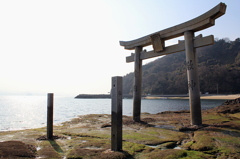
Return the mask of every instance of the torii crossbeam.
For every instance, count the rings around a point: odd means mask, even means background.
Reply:
[[[143,37],[130,41],[120,41],[120,45],[129,50],[134,50],[135,48],[135,53],[132,53],[131,56],[126,57],[126,62],[135,62],[134,67],[134,79],[133,102],[133,121],[140,121],[141,107],[141,96],[142,74],[142,60],[154,57],[170,54],[182,51],[186,52],[187,73],[188,79],[189,97],[191,120],[191,125],[201,125],[202,121],[200,95],[199,81],[198,76],[197,63],[196,52],[196,48],[214,44],[214,39],[213,35],[205,37],[200,36],[194,37],[194,33],[198,31],[203,30],[212,26],[215,25],[215,19],[225,14],[226,9],[226,5],[224,3],[220,3],[210,10],[203,14],[191,20],[175,26],[165,29]],[[165,46],[165,41],[171,39],[175,38],[180,36],[184,36],[185,41],[180,41],[178,44],[166,47]],[[154,50],[149,52],[143,51],[143,47],[147,46],[152,45]]]

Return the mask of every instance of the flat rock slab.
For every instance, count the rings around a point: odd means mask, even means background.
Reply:
[[[18,131],[0,132],[0,158],[63,158],[95,158],[99,159],[112,158],[157,158],[160,156],[167,158],[218,158],[224,159],[233,158],[238,158],[240,153],[240,112],[238,104],[220,106],[209,110],[202,111],[203,121],[203,126],[193,126],[189,125],[190,121],[190,115],[189,111],[168,111],[155,114],[141,113],[141,122],[134,122],[130,116],[123,116],[123,152],[114,152],[110,150],[111,146],[111,115],[107,114],[96,114],[82,115],[70,121],[62,123],[62,125],[54,127],[54,140],[47,140],[46,135],[46,128],[31,129]]]
[[[36,150],[35,146],[27,144],[26,144],[20,141],[7,141],[3,142],[0,142],[0,157],[3,158],[16,158],[20,157],[29,158],[35,158],[37,150]]]

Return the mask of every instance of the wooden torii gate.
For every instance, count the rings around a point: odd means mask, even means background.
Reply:
[[[126,62],[135,62],[134,67],[134,78],[133,101],[133,121],[140,122],[141,106],[141,97],[142,75],[142,60],[154,57],[161,56],[178,52],[185,51],[186,53],[187,73],[188,81],[189,99],[191,119],[191,125],[202,125],[202,119],[200,97],[200,91],[199,84],[197,63],[196,52],[196,48],[214,44],[214,39],[213,35],[205,37],[199,36],[195,37],[194,33],[198,31],[203,30],[214,25],[217,18],[225,14],[226,9],[226,5],[224,3],[220,3],[210,10],[203,14],[198,17],[186,22],[154,33],[131,41],[120,41],[120,45],[129,50],[135,50],[135,53],[132,53],[131,56],[126,57]],[[184,36],[185,41],[180,41],[178,44],[165,47],[165,41],[171,39],[175,38],[180,36]],[[147,46],[152,45],[154,50],[150,51],[143,51],[143,47]]]

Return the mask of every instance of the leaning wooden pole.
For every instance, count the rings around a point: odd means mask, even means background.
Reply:
[[[184,33],[185,43],[186,60],[187,66],[188,87],[189,91],[189,95],[190,113],[191,125],[201,125],[202,123],[201,107],[200,94],[200,90],[199,83],[197,63],[196,50],[194,47],[194,32],[192,31],[188,31]]]
[[[122,77],[118,77],[118,76],[116,77],[112,77],[112,84],[111,97],[112,105],[111,122],[111,150],[116,151],[122,151]]]
[[[135,48],[135,52],[134,73],[134,81],[133,98],[133,120],[137,122],[138,122],[142,119],[140,119],[141,109],[141,99],[142,75],[142,59],[141,61],[140,56],[142,49],[142,47],[137,47]]]
[[[52,140],[53,138],[53,98],[54,94],[52,93],[48,93],[47,100],[47,139]]]

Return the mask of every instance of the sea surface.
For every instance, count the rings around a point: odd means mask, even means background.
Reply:
[[[47,120],[47,96],[0,96],[0,131],[19,130],[33,128],[45,127]],[[111,99],[76,99],[73,97],[66,97],[54,96],[54,125],[57,125],[63,122],[71,120],[72,118],[76,118],[78,115],[95,114],[111,114]],[[153,114],[160,112],[166,111],[189,110],[189,101],[185,99],[142,99],[142,105],[141,112],[147,112]],[[202,109],[209,109],[221,105],[225,100],[201,100]],[[132,107],[133,99],[123,99],[123,114],[130,116],[132,115]]]

